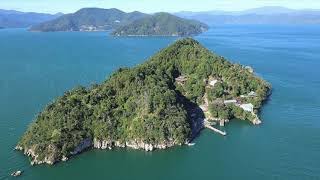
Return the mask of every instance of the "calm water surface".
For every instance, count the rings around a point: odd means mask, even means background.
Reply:
[[[120,179],[151,179],[155,180],[174,179],[231,179],[262,180],[279,179],[316,180],[320,179],[320,70],[320,26],[226,26],[214,28],[196,38],[209,49],[228,58],[234,62],[254,67],[256,73],[273,84],[273,94],[262,110],[261,115],[264,123],[256,128],[245,121],[234,120],[224,128],[229,134],[224,138],[205,129],[195,141],[196,145],[191,147],[178,147],[164,151],[146,152],[120,149],[109,151],[95,150],[83,153],[67,162],[52,167],[44,165],[31,167],[28,158],[13,150],[14,146],[35,116],[43,107],[65,91],[75,86],[102,82],[109,75],[119,67],[132,66],[143,62],[154,53],[174,42],[177,38],[113,38],[102,32],[92,33],[34,33],[21,29],[0,30],[0,179],[10,179],[9,175],[12,171],[20,169],[25,171],[19,179],[37,180],[48,179]]]

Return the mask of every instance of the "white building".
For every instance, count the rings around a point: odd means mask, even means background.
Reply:
[[[253,112],[254,107],[253,104],[249,103],[250,104],[241,104],[240,107],[244,110],[249,112]]]

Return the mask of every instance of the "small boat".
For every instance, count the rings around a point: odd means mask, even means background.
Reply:
[[[194,146],[196,144],[194,143],[189,143],[186,145],[190,146]]]
[[[11,176],[12,176],[16,177],[21,175],[22,173],[22,171],[16,171],[12,173],[11,172]]]

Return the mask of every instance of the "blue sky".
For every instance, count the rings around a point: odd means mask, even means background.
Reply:
[[[132,11],[136,10],[149,13],[163,11],[169,12],[188,11],[198,11],[219,10],[236,11],[265,6],[282,6],[295,9],[320,9],[320,0],[0,0],[0,9],[11,9],[23,11],[46,12],[52,13],[61,12],[66,13],[73,12],[81,8],[86,7],[116,8],[126,11]]]

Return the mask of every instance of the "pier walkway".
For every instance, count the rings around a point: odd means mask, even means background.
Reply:
[[[224,136],[225,136],[228,134],[224,131],[222,131],[218,129],[213,127],[214,126],[211,126],[209,122],[205,120],[204,123],[204,127],[205,127],[211,130]]]

